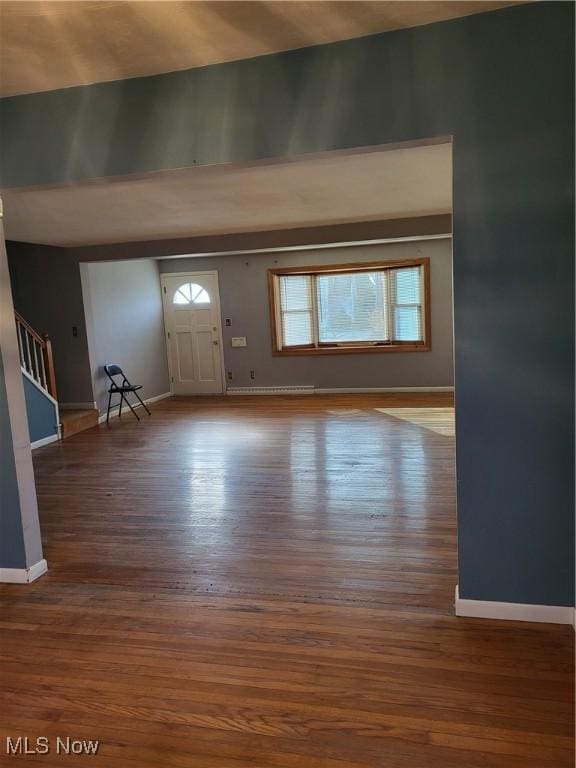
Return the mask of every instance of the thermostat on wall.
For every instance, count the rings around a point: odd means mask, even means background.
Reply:
[[[246,337],[232,337],[231,340],[231,346],[234,347],[245,347],[247,346],[247,342]]]

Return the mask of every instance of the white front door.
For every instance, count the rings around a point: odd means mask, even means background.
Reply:
[[[217,394],[223,392],[223,371],[221,345],[221,327],[219,293],[217,272],[165,274],[161,277],[169,362],[173,393],[177,395],[202,394]]]

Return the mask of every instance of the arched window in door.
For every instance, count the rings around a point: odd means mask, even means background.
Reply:
[[[185,283],[178,287],[173,296],[173,304],[179,305],[198,304],[210,304],[211,302],[208,292],[201,286],[195,283]]]

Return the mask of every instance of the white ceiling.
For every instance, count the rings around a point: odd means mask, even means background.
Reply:
[[[6,96],[173,71],[346,39],[488,11],[515,4],[520,0],[419,0],[369,1],[365,0],[313,1],[299,0],[213,1],[151,0],[135,2],[128,0],[0,0],[0,95]]]
[[[287,162],[265,162],[246,166],[224,165],[197,167],[152,173],[143,176],[94,180],[71,185],[37,188],[19,188],[0,190],[4,202],[6,237],[11,240],[59,246],[74,246],[292,228],[350,222],[451,213],[452,197],[451,144],[442,143],[426,146],[344,153],[338,152],[299,157]]]

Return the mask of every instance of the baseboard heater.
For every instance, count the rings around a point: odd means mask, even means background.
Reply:
[[[379,388],[316,388],[310,384],[305,386],[280,386],[258,387],[231,387],[227,389],[226,395],[303,395],[324,394],[387,393],[408,393],[408,392],[419,393],[453,392],[453,387],[401,387]]]
[[[227,389],[226,394],[229,395],[293,395],[314,394],[315,390],[314,386],[291,386],[287,387],[279,386],[272,386],[268,387],[232,387]]]

